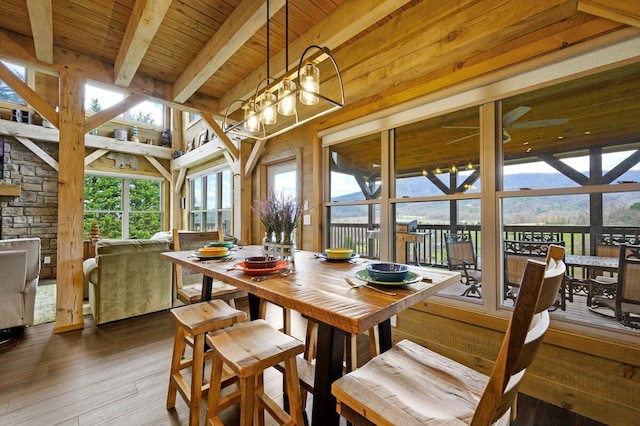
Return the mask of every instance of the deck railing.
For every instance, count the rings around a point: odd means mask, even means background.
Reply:
[[[417,259],[413,250],[417,250],[417,258],[420,264],[447,267],[447,260],[445,238],[445,234],[456,231],[468,233],[473,241],[477,256],[482,257],[480,225],[461,226],[455,229],[448,225],[418,225],[417,233],[422,234],[418,244],[406,244],[406,259]],[[591,254],[591,235],[589,226],[521,225],[504,226],[503,239],[508,240],[529,240],[564,241],[567,254]],[[380,241],[376,234],[379,228],[361,224],[332,223],[330,227],[330,246],[351,248],[365,257],[372,258],[378,258]],[[610,236],[625,236],[638,238],[640,227],[605,227],[601,233]]]

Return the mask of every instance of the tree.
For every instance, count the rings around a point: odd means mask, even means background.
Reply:
[[[152,118],[152,113],[150,112],[145,114],[140,110],[139,110],[133,120],[144,123],[147,123],[152,125],[156,123],[155,122],[154,118]]]
[[[92,98],[90,102],[90,106],[89,107],[90,111],[96,113],[101,111],[102,109],[98,98]]]

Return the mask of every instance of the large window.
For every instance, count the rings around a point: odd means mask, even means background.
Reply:
[[[145,101],[138,104],[119,116],[120,119],[136,123],[144,124],[149,126],[164,127],[164,109],[162,105],[158,103],[149,101]],[[85,110],[90,113],[95,113],[108,108],[123,100],[125,96],[121,93],[116,92],[87,84],[85,87]]]
[[[231,171],[227,169],[210,172],[203,176],[194,177],[190,179],[190,229],[197,231],[214,231],[221,227],[225,235],[232,235],[232,202],[233,192]]]
[[[640,62],[584,76],[581,72],[575,79],[559,78],[560,83],[548,84],[548,71],[529,74],[519,90],[512,89],[525,80],[517,77],[420,107],[323,136],[330,186],[325,201],[328,244],[358,239],[351,246],[362,255],[392,261],[447,268],[446,234],[462,234],[471,239],[483,272],[482,297],[466,297],[462,283],[441,291],[438,296],[455,299],[455,303],[482,304],[483,310],[507,316],[517,292],[520,273],[517,256],[544,258],[544,249],[551,241],[565,246],[570,280],[558,295],[554,318],[588,330],[614,330],[628,334],[637,333],[615,321],[613,310],[591,302],[592,296],[615,298],[615,289],[591,289],[589,278],[604,272],[580,262],[586,256],[596,257],[602,241],[611,244],[640,243],[640,102],[635,94],[640,91]],[[559,73],[571,68],[571,64],[557,65]],[[501,90],[508,90],[509,96],[500,97]],[[616,259],[619,251],[606,255]],[[459,101],[459,111],[450,106]],[[617,271],[606,270],[610,278]]]
[[[84,229],[87,236],[93,220],[97,220],[102,238],[125,239],[130,238],[147,239],[162,230],[161,195],[161,180],[155,180],[124,178],[106,176],[88,175],[85,179],[85,196]]]
[[[0,80],[0,101],[15,104],[26,106],[26,102],[13,90],[7,84]],[[26,82],[27,75],[27,71],[25,67],[17,65],[2,61],[2,63],[8,68],[17,76],[23,81]]]

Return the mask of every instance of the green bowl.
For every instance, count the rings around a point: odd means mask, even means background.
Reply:
[[[221,247],[230,248],[233,246],[233,242],[229,241],[214,241],[207,244],[207,247]]]
[[[329,248],[325,250],[325,252],[326,256],[331,259],[348,259],[352,256],[353,252],[353,250],[352,249],[342,248]]]

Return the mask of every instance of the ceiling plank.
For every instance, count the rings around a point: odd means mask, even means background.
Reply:
[[[266,0],[257,1],[253,0],[243,0],[234,10],[192,62],[186,68],[174,83],[174,102],[184,102],[200,87],[241,47],[265,24],[266,14],[262,10]],[[270,13],[270,19],[284,4],[285,0],[274,0],[269,3]]]
[[[137,94],[132,94],[116,104],[89,117],[86,118],[85,129],[88,132],[100,126],[123,113],[127,111],[134,106],[142,102],[146,99],[144,96]]]
[[[4,64],[0,63],[0,79],[10,87],[40,114],[44,117],[54,126],[58,129],[59,123],[59,116],[52,106],[45,101],[23,81],[19,78],[10,70]]]
[[[207,114],[201,114],[201,116],[212,129],[223,145],[230,154],[233,157],[234,161],[239,159],[239,150],[232,141],[212,117]]]
[[[114,66],[115,84],[121,86],[127,87],[131,82],[137,70],[164,18],[173,0],[137,0],[127,26]]]
[[[114,70],[112,65],[74,51],[54,46],[54,64],[48,64],[38,60],[32,48],[32,39],[0,28],[0,56],[22,63],[27,63],[46,73],[57,74],[66,67],[82,68],[87,79],[108,85],[114,86],[113,80]],[[191,112],[206,112],[217,115],[219,109],[217,99],[202,93],[196,93],[185,103],[173,102],[173,85],[166,81],[155,79],[138,71],[126,90],[131,92],[141,94],[169,107]]]
[[[580,0],[577,7],[579,11],[591,14],[593,15],[640,28],[640,2],[637,0],[618,0],[614,1],[608,0]]]
[[[334,49],[352,38],[366,28],[374,24],[409,2],[408,0],[390,0],[382,2],[378,0],[353,0],[345,3],[294,41],[289,46],[289,62],[286,66],[290,69],[298,66],[299,59],[308,45],[319,45]],[[229,112],[233,112],[240,106],[240,102],[230,105],[234,100],[246,98],[254,92],[257,84],[266,77],[265,67],[261,66],[228,92],[220,100],[219,104],[222,112],[230,104]],[[285,72],[286,52],[285,48],[271,58],[270,63],[276,65],[270,65],[271,76],[277,78]]]
[[[37,59],[43,62],[53,63],[53,31],[52,4],[51,0],[26,0],[34,43]]]

